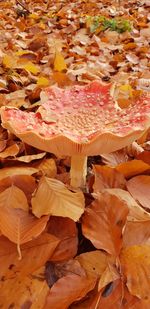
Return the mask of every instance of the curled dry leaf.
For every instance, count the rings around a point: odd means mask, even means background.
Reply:
[[[150,274],[149,276],[150,270],[150,246],[148,245],[140,245],[136,246],[133,246],[126,248],[123,249],[120,256],[120,259],[122,267],[122,273],[124,274],[125,278],[127,281],[127,286],[131,294],[136,296],[141,299],[149,299],[150,297],[149,291],[150,283]]]
[[[150,220],[148,221],[143,221],[127,222],[125,228],[123,238],[123,246],[126,247],[136,245],[146,245],[144,244],[150,245]]]
[[[82,229],[84,236],[90,240],[97,249],[102,249],[115,256],[118,255],[122,246],[122,231],[125,224],[128,212],[128,208],[125,202],[114,195],[106,191],[98,195],[97,198],[85,211],[82,222]]]
[[[125,162],[128,161],[128,156],[125,150],[126,149],[123,149],[115,152],[113,152],[109,154],[102,154],[101,156],[103,164],[104,163],[110,166],[114,167],[119,166],[117,165]]]
[[[98,284],[98,288],[99,292],[100,290],[116,280],[120,278],[120,274],[119,274],[115,265],[116,264],[113,264],[109,263],[101,277]]]
[[[44,153],[46,152],[32,155],[26,155],[18,157],[15,158],[16,161],[24,162],[25,163],[29,163],[34,160],[38,160],[43,158],[44,157],[46,153]]]
[[[127,216],[128,221],[146,221],[150,220],[150,214],[141,207],[138,204],[133,198],[130,194],[130,193],[124,190],[115,188],[116,189],[106,189],[106,190],[109,194],[114,195],[119,198],[122,202],[123,200],[127,206],[129,210],[129,211],[128,218]]]
[[[36,218],[32,215],[21,209],[17,209],[8,207],[0,207],[0,229],[3,235],[4,235],[8,238],[13,242],[17,244],[19,251],[19,246],[22,244],[32,240],[34,238],[41,234],[44,229],[45,229],[47,222],[49,218],[48,216],[45,216],[39,219]]]
[[[44,279],[44,269],[43,267],[35,271],[31,276],[27,276],[21,279],[15,277],[8,280],[4,281],[1,283],[0,294],[0,304],[1,308],[11,308],[13,303],[14,308],[26,308],[39,309],[43,309],[45,301],[45,299],[49,290],[49,288],[45,280]]]
[[[34,214],[38,217],[40,217],[47,214],[57,216],[68,217],[76,221],[78,220],[84,211],[84,196],[82,192],[78,192],[74,193],[68,190],[66,186],[61,182],[55,179],[44,177],[43,177],[40,182],[37,190],[34,197],[33,197],[31,201],[32,205],[32,210]]]
[[[137,155],[137,159],[140,160],[141,160],[150,165],[150,152],[145,150],[146,151],[144,151]]]
[[[7,177],[17,175],[31,175],[38,172],[38,169],[30,167],[7,167],[0,170],[0,180],[1,180]]]
[[[12,157],[16,156],[19,152],[19,146],[16,144],[14,144],[8,147],[2,152],[0,154],[0,159],[6,159],[8,157]]]
[[[150,165],[140,160],[134,160],[130,161],[120,164],[115,168],[127,178],[129,178],[145,172],[148,171],[150,171]]]
[[[60,279],[53,285],[48,294],[44,308],[45,309],[47,309],[51,308],[60,309],[60,305],[62,309],[67,309],[73,302],[78,300],[84,297],[87,293],[93,289],[96,283],[96,280],[87,278],[86,276],[81,276],[74,274],[70,275],[68,275]]]
[[[93,187],[95,193],[96,191],[96,193],[108,188],[119,188],[124,189],[126,186],[126,181],[123,175],[114,168],[107,166],[94,165],[93,170],[94,168],[95,181]]]
[[[0,194],[0,206],[3,210],[4,207],[13,208],[17,208],[22,209],[26,211],[30,210],[29,209],[29,207],[27,199],[23,191],[21,190],[17,187],[13,185],[10,187],[9,187],[2,192]]]
[[[44,175],[50,178],[55,178],[55,177],[57,173],[57,167],[54,159],[50,158],[51,159],[43,159],[42,162],[41,162],[37,164],[36,163],[36,168],[38,168],[43,174]]]
[[[150,209],[150,176],[142,175],[134,177],[127,182],[127,188],[128,190],[135,200],[136,200],[144,207]]]
[[[53,235],[58,238],[60,242],[57,247],[57,248],[52,255],[50,259],[50,260],[54,262],[58,262],[70,259],[74,257],[77,253],[78,245],[78,237],[77,228],[75,222],[69,218],[57,217],[55,217],[51,216],[47,227],[47,232]]]
[[[30,203],[31,198],[33,193],[35,190],[37,186],[35,179],[35,178],[29,175],[12,175],[14,176],[7,177],[3,179],[0,180],[0,193],[4,191],[6,189],[12,186],[16,186],[17,187],[24,192],[26,196],[29,203]]]
[[[2,266],[0,272],[1,277],[5,278],[5,281],[12,278],[17,277],[22,278],[27,275],[29,275],[39,268],[39,267],[43,266],[53,253],[55,249],[59,243],[59,239],[53,235],[46,233],[42,233],[40,236],[21,246],[22,259],[19,261],[18,256],[16,249],[16,245],[11,242],[6,238],[2,236],[0,238],[0,262]],[[13,267],[10,266],[13,265]]]

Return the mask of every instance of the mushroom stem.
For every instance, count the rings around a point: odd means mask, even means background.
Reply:
[[[71,167],[70,172],[71,182],[71,186],[77,188],[84,188],[86,183],[87,167],[87,156],[77,155],[75,155],[71,157]]]

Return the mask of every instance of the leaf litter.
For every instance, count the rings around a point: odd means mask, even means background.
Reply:
[[[1,263],[0,284],[0,308],[23,308],[42,309],[46,308],[95,309],[105,308],[118,309],[148,309],[150,305],[149,289],[150,285],[149,265],[150,247],[150,205],[149,201],[150,183],[150,135],[148,130],[135,142],[128,147],[106,154],[89,157],[86,187],[83,191],[70,187],[70,158],[65,156],[57,157],[53,154],[41,151],[25,143],[1,126],[0,133],[0,256]],[[0,38],[1,42],[0,55],[0,106],[14,107],[27,112],[36,112],[42,106],[40,93],[47,87],[53,85],[65,88],[75,85],[85,85],[94,80],[113,84],[112,94],[119,108],[126,109],[145,93],[150,91],[150,53],[148,43],[150,29],[149,0],[135,1],[74,1],[19,1],[11,0],[9,1],[0,1]],[[47,117],[52,120],[52,115],[41,115]]]

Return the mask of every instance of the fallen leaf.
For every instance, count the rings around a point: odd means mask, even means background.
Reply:
[[[97,196],[97,200],[92,203],[90,207],[86,208],[85,212],[82,219],[82,231],[84,236],[90,240],[97,249],[102,249],[115,256],[118,255],[122,246],[122,239],[121,237],[123,228],[125,224],[128,212],[127,204],[122,200],[111,194],[105,191]]]
[[[68,217],[76,221],[78,220],[84,211],[84,196],[82,192],[72,193],[74,192],[69,191],[65,185],[59,181],[55,179],[44,177],[43,177],[40,182],[37,190],[34,197],[33,197],[31,201],[32,205],[32,210],[35,215],[35,216],[40,217],[47,214],[57,216]]]
[[[136,158],[139,160],[141,160],[145,162],[145,163],[150,165],[150,152],[148,151],[144,151],[140,153],[139,153]]]
[[[29,209],[29,207],[26,196],[25,196],[24,192],[17,187],[13,185],[10,187],[9,187],[2,192],[0,194],[0,206],[3,210],[3,207],[17,208],[22,209],[26,211],[30,210]]]
[[[54,70],[60,72],[67,69],[67,68],[63,55],[60,53],[62,52],[56,51],[54,62]]]
[[[38,163],[35,165],[37,169],[38,168],[42,173],[42,174],[50,178],[55,178],[57,173],[57,167],[54,159],[51,158],[49,159],[46,158],[41,161],[43,162]]]
[[[126,181],[123,175],[114,168],[112,168],[108,166],[94,165],[93,168],[94,169],[95,181],[93,187],[95,193],[102,191],[103,189],[110,188],[119,188],[124,189],[126,185]]]
[[[120,278],[120,274],[118,272],[116,267],[115,266],[115,265],[109,263],[102,275],[99,281],[98,286],[98,291],[103,290],[101,289],[105,287],[109,284]]]
[[[150,209],[150,200],[149,196],[150,192],[150,176],[142,175],[134,177],[127,182],[127,188],[130,193],[136,201],[137,201],[144,207]]]
[[[135,245],[146,245],[144,244],[150,245],[150,220],[148,221],[143,221],[127,222],[125,228],[123,238],[123,246],[126,247],[132,246]]]
[[[148,245],[140,245],[136,246],[133,246],[126,248],[123,249],[120,256],[120,259],[122,267],[122,272],[124,275],[127,281],[127,286],[131,294],[141,299],[149,299],[150,297],[149,291],[150,283],[150,277],[149,273],[150,265],[150,246]]]
[[[17,187],[24,192],[26,196],[29,203],[30,203],[31,198],[33,193],[35,190],[37,186],[36,181],[35,183],[35,178],[29,175],[12,175],[14,176],[7,177],[3,179],[0,180],[0,193],[6,189],[12,186],[16,186]]]
[[[13,157],[17,155],[19,152],[19,146],[16,144],[14,144],[8,147],[2,152],[0,152],[0,159],[5,159],[9,157]]]
[[[150,170],[150,165],[140,160],[131,160],[133,161],[129,161],[124,163],[119,164],[116,168],[119,172],[123,174],[126,178],[129,178],[145,172]]]
[[[41,235],[27,243],[22,245],[21,248],[22,257],[19,261],[18,256],[16,249],[16,245],[3,236],[0,237],[0,262],[3,266],[0,271],[1,278],[5,278],[5,280],[10,279],[16,277],[22,278],[27,275],[29,275],[47,262],[48,259],[50,259],[54,251],[59,243],[59,239],[53,235],[46,233],[42,233]]]
[[[39,67],[34,64],[33,63],[29,61],[29,62],[25,64],[22,66],[25,70],[30,72],[31,73],[35,75],[37,75],[40,71]]]
[[[106,191],[110,194],[115,195],[115,196],[126,204],[129,210],[129,211],[128,218],[127,216],[128,221],[146,221],[150,220],[150,214],[146,211],[139,205],[138,204],[133,198],[130,194],[130,193],[124,190],[115,188],[116,189],[106,189]]]
[[[19,175],[31,175],[38,172],[38,169],[30,167],[5,167],[7,168],[0,169],[0,180],[10,176]]]
[[[56,249],[51,257],[51,261],[55,262],[59,261],[58,262],[70,259],[74,257],[77,253],[78,245],[78,236],[77,229],[76,225],[74,221],[68,218],[59,217],[55,217],[51,216],[49,222],[47,226],[47,232],[53,235],[59,239],[60,241],[59,245],[57,247],[57,251]]]
[[[41,153],[32,155],[26,155],[18,157],[17,156],[14,160],[26,163],[29,163],[34,160],[39,160],[45,156],[47,154],[45,152]]]
[[[6,207],[0,207],[0,229],[3,235],[5,236],[13,242],[17,244],[18,252],[19,254],[20,252],[20,245],[29,241],[41,234],[44,229],[45,229],[47,222],[49,218],[48,216],[45,216],[39,219],[35,218],[34,216],[29,214],[25,211],[21,209],[12,208]]]
[[[39,309],[43,309],[45,301],[45,299],[49,290],[49,288],[45,280],[44,279],[44,268],[40,268],[35,272],[32,275],[24,277],[22,280],[15,278],[15,277],[8,280],[2,282],[0,288],[0,304],[1,308],[11,308],[13,304],[14,309],[15,308],[26,308]]]
[[[45,309],[53,308],[58,309],[60,309],[60,303],[61,305],[61,309],[67,309],[73,302],[78,300],[84,297],[89,291],[93,289],[96,283],[95,279],[90,280],[85,276],[81,276],[74,274],[70,275],[68,275],[60,279],[53,285],[48,294],[44,308]]]

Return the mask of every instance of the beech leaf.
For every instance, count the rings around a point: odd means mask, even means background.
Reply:
[[[120,259],[122,267],[122,271],[127,281],[127,286],[131,294],[136,296],[141,299],[149,299],[150,297],[149,291],[150,283],[150,246],[146,245],[141,245],[137,246],[133,246],[123,249],[121,253]]]
[[[77,221],[80,217],[84,211],[84,196],[82,192],[78,192],[74,193],[68,190],[66,186],[61,182],[55,179],[44,177],[43,177],[40,182],[37,190],[34,197],[33,197],[31,201],[32,205],[32,210],[35,216],[40,217],[43,215],[52,215],[57,216],[68,217],[75,221]]]
[[[28,212],[29,208],[26,196],[25,196],[24,192],[17,187],[13,185],[12,186],[6,189],[2,192],[0,194],[0,206],[3,210],[3,207],[18,208],[22,209]]]
[[[120,200],[117,196],[113,195],[106,191],[105,191],[97,196],[97,200],[92,203],[90,207],[86,208],[85,212],[83,216],[82,225],[82,229],[84,236],[90,240],[97,249],[102,249],[115,256],[119,254],[122,244],[122,239],[121,237],[123,228],[125,224],[128,212],[128,208],[125,202]]]
[[[63,56],[61,53],[62,52],[56,51],[54,62],[54,70],[55,70],[59,72],[60,72],[64,70],[66,70],[67,67]]]
[[[127,182],[127,186],[128,190],[131,194],[135,200],[136,200],[144,207],[150,209],[150,176],[142,175],[134,177]]]

